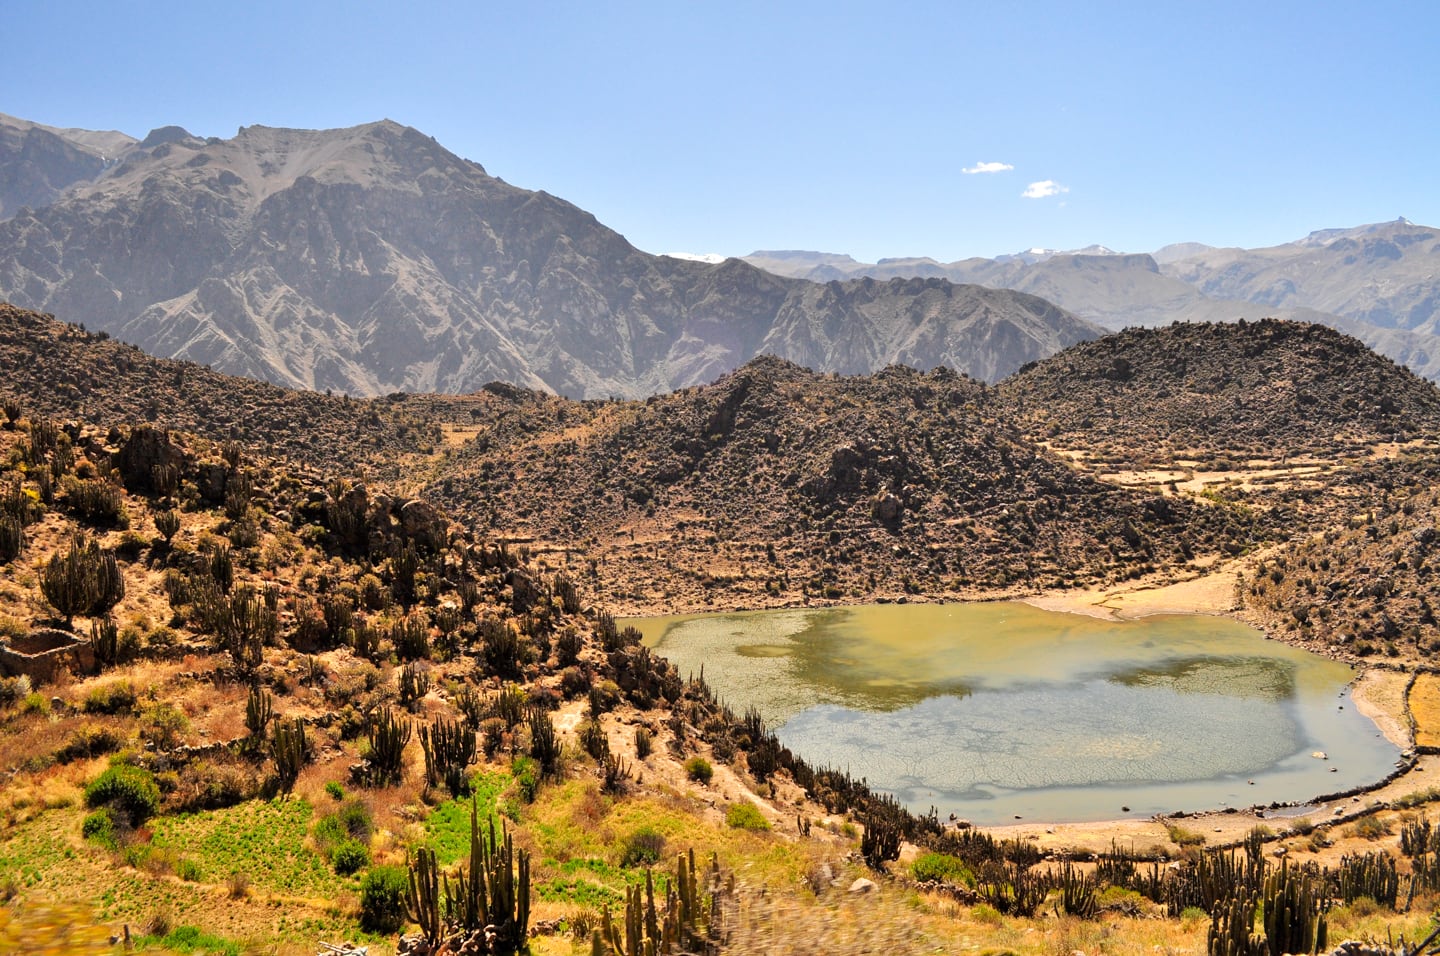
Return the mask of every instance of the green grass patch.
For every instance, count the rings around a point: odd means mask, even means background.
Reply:
[[[198,861],[200,882],[223,883],[234,873],[245,873],[255,890],[315,898],[333,898],[351,884],[333,873],[321,857],[304,844],[313,811],[308,801],[294,800],[252,801],[229,808],[156,819],[153,823],[152,847],[175,849]]]
[[[770,824],[758,807],[748,801],[743,801],[732,804],[726,811],[726,825],[732,828],[754,831],[766,831],[770,830]]]
[[[242,950],[238,943],[207,933],[192,925],[182,925],[176,927],[164,936],[140,936],[136,942],[143,948],[147,946],[156,946],[176,952],[186,954],[204,953],[208,956],[241,956]]]
[[[438,805],[425,820],[425,845],[434,850],[440,866],[448,866],[468,857],[470,849],[470,816],[473,796],[478,808],[478,823],[482,829],[488,826],[488,821],[494,820],[498,836],[500,821],[496,819],[499,796],[509,785],[511,777],[502,772],[479,773],[472,779],[470,796],[449,799]]]

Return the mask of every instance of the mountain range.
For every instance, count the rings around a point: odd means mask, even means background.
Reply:
[[[928,278],[857,279],[820,283],[776,276],[736,259],[713,263],[647,254],[570,202],[507,184],[415,130],[387,121],[341,130],[318,131],[244,127],[232,139],[198,138],[175,126],[137,140],[118,134],[57,129],[0,116],[0,297],[116,336],[147,351],[289,386],[366,395],[403,391],[468,392],[494,379],[574,397],[640,396],[712,380],[758,354],[771,353],[824,372],[857,373],[899,362],[924,369],[945,365],[989,381],[1102,330],[1035,296]]]
[[[778,274],[826,282],[868,276],[880,279],[921,276],[1013,289],[1037,295],[1108,329],[1160,325],[1175,321],[1227,321],[1273,317],[1319,322],[1352,334],[1376,350],[1433,379],[1440,372],[1440,230],[1401,220],[1313,233],[1297,241],[1260,249],[1216,248],[1197,243],[1179,243],[1148,254],[1121,254],[1097,246],[1068,253],[1037,249],[992,259],[974,258],[946,263],[927,258],[889,258],[866,264],[841,254],[793,251],[756,251],[744,259]]]

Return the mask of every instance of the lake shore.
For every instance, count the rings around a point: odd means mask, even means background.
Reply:
[[[1426,787],[1440,772],[1440,758],[1425,757],[1399,778],[1359,794],[1302,808],[1220,808],[1146,818],[1067,823],[1029,821],[981,827],[998,837],[1023,836],[1047,851],[1062,852],[1067,848],[1103,852],[1114,842],[1142,849],[1171,846],[1168,829],[1172,822],[1203,835],[1211,846],[1236,843],[1257,824],[1283,830],[1286,820],[1306,816],[1314,823],[1343,821]],[[1181,581],[1140,581],[1126,584],[1030,594],[957,596],[957,600],[1014,600],[1045,610],[1112,620],[1130,620],[1155,615],[1194,614],[1230,617],[1264,630],[1259,622],[1248,620],[1237,597],[1238,581],[1253,557],[1229,560]],[[1415,746],[1405,696],[1406,672],[1365,666],[1352,682],[1352,699],[1357,710],[1375,724],[1379,733],[1404,752]],[[1304,649],[1334,657],[1334,649],[1308,646]],[[870,601],[824,602],[832,606],[864,604]],[[714,607],[703,613],[720,613],[741,608]]]

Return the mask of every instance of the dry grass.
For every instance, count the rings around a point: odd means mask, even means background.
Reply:
[[[1440,675],[1424,673],[1417,676],[1409,695],[1409,706],[1415,722],[1416,745],[1430,747],[1440,746]]]

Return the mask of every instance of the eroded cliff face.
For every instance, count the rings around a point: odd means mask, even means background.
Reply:
[[[638,396],[711,380],[765,351],[826,371],[866,372],[897,362],[928,368],[943,364],[989,380],[1097,333],[1098,329],[1038,298],[931,279],[816,283],[776,277],[735,259],[716,265],[648,255],[564,200],[508,185],[414,130],[387,121],[345,130],[311,131],[247,127],[227,141],[177,134],[132,146],[121,161],[47,205],[0,222],[0,297],[117,335],[147,350],[286,385],[372,395],[399,390],[465,392],[494,379],[579,397]]]

